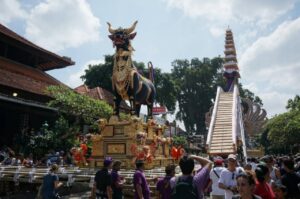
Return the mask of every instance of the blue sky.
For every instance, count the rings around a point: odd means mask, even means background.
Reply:
[[[300,87],[300,40],[299,36],[300,28],[300,0],[253,0],[249,1],[235,0],[146,0],[43,0],[0,0],[0,22],[33,42],[60,55],[71,57],[77,65],[49,72],[53,76],[71,87],[82,85],[80,78],[88,64],[101,63],[105,54],[112,54],[114,50],[111,42],[107,37],[108,33],[106,22],[109,21],[115,28],[120,26],[125,27],[130,26],[135,20],[139,21],[136,29],[137,35],[131,44],[135,47],[134,60],[145,62],[152,61],[155,67],[160,67],[164,72],[169,72],[171,68],[171,62],[177,59],[190,59],[196,57],[200,58],[207,57],[212,58],[219,55],[223,56],[225,31],[228,25],[233,30],[238,57],[242,84],[261,97],[269,117],[285,111],[286,101],[299,93]]]

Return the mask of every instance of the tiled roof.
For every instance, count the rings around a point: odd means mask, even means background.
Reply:
[[[25,51],[28,51],[37,56],[39,56],[39,61],[36,66],[38,68],[41,70],[45,71],[58,68],[63,68],[67,66],[73,65],[75,64],[71,59],[66,57],[62,57],[56,54],[42,48],[33,43],[21,36],[4,26],[4,25],[0,24],[0,37],[4,42],[8,42],[9,44],[21,49]]]
[[[3,59],[5,58],[0,58],[0,85],[2,85],[18,89],[37,94],[42,95],[46,95],[45,92],[46,87],[52,85],[62,85],[64,84],[60,82],[51,76],[44,72],[38,69],[33,68],[28,66],[13,62],[11,60]]]
[[[85,85],[82,85],[74,89],[77,92],[81,94],[83,94],[91,97],[95,99],[107,101],[106,102],[109,104],[113,106],[114,102],[113,100],[114,96],[111,92],[107,91],[107,90],[100,87],[97,87],[90,89]],[[130,110],[130,108],[123,100],[120,105],[121,108],[126,110]]]

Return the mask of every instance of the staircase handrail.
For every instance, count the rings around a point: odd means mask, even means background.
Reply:
[[[207,147],[207,149],[209,149],[211,144],[212,133],[213,131],[216,118],[217,108],[218,110],[218,105],[219,101],[220,93],[223,92],[222,88],[218,86],[217,91],[217,92],[214,105],[213,111],[211,117],[211,119],[208,132],[206,145]]]
[[[232,115],[232,141],[234,146],[236,147],[236,143],[237,127],[237,102],[238,92],[238,88],[236,84],[234,86],[233,94],[233,98]]]
[[[241,134],[242,142],[243,146],[242,144],[244,159],[247,164],[247,156],[246,141],[245,137],[244,124],[241,106],[241,102],[242,102],[240,97],[238,97],[238,101],[239,101],[238,105],[239,121]]]

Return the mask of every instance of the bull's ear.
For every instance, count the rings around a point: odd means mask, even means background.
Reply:
[[[131,34],[130,33],[129,38],[131,40],[135,38],[133,37],[135,37],[137,33],[136,32]]]
[[[114,36],[112,35],[108,35],[109,38],[113,41],[114,40]]]

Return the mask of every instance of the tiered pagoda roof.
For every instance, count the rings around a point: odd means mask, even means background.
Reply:
[[[225,59],[224,65],[223,63],[224,69],[225,71],[230,73],[234,71],[238,72],[239,70],[239,69],[236,56],[236,51],[234,43],[233,35],[231,29],[228,28],[226,31],[225,44],[225,48],[224,52],[225,56],[224,61]]]

